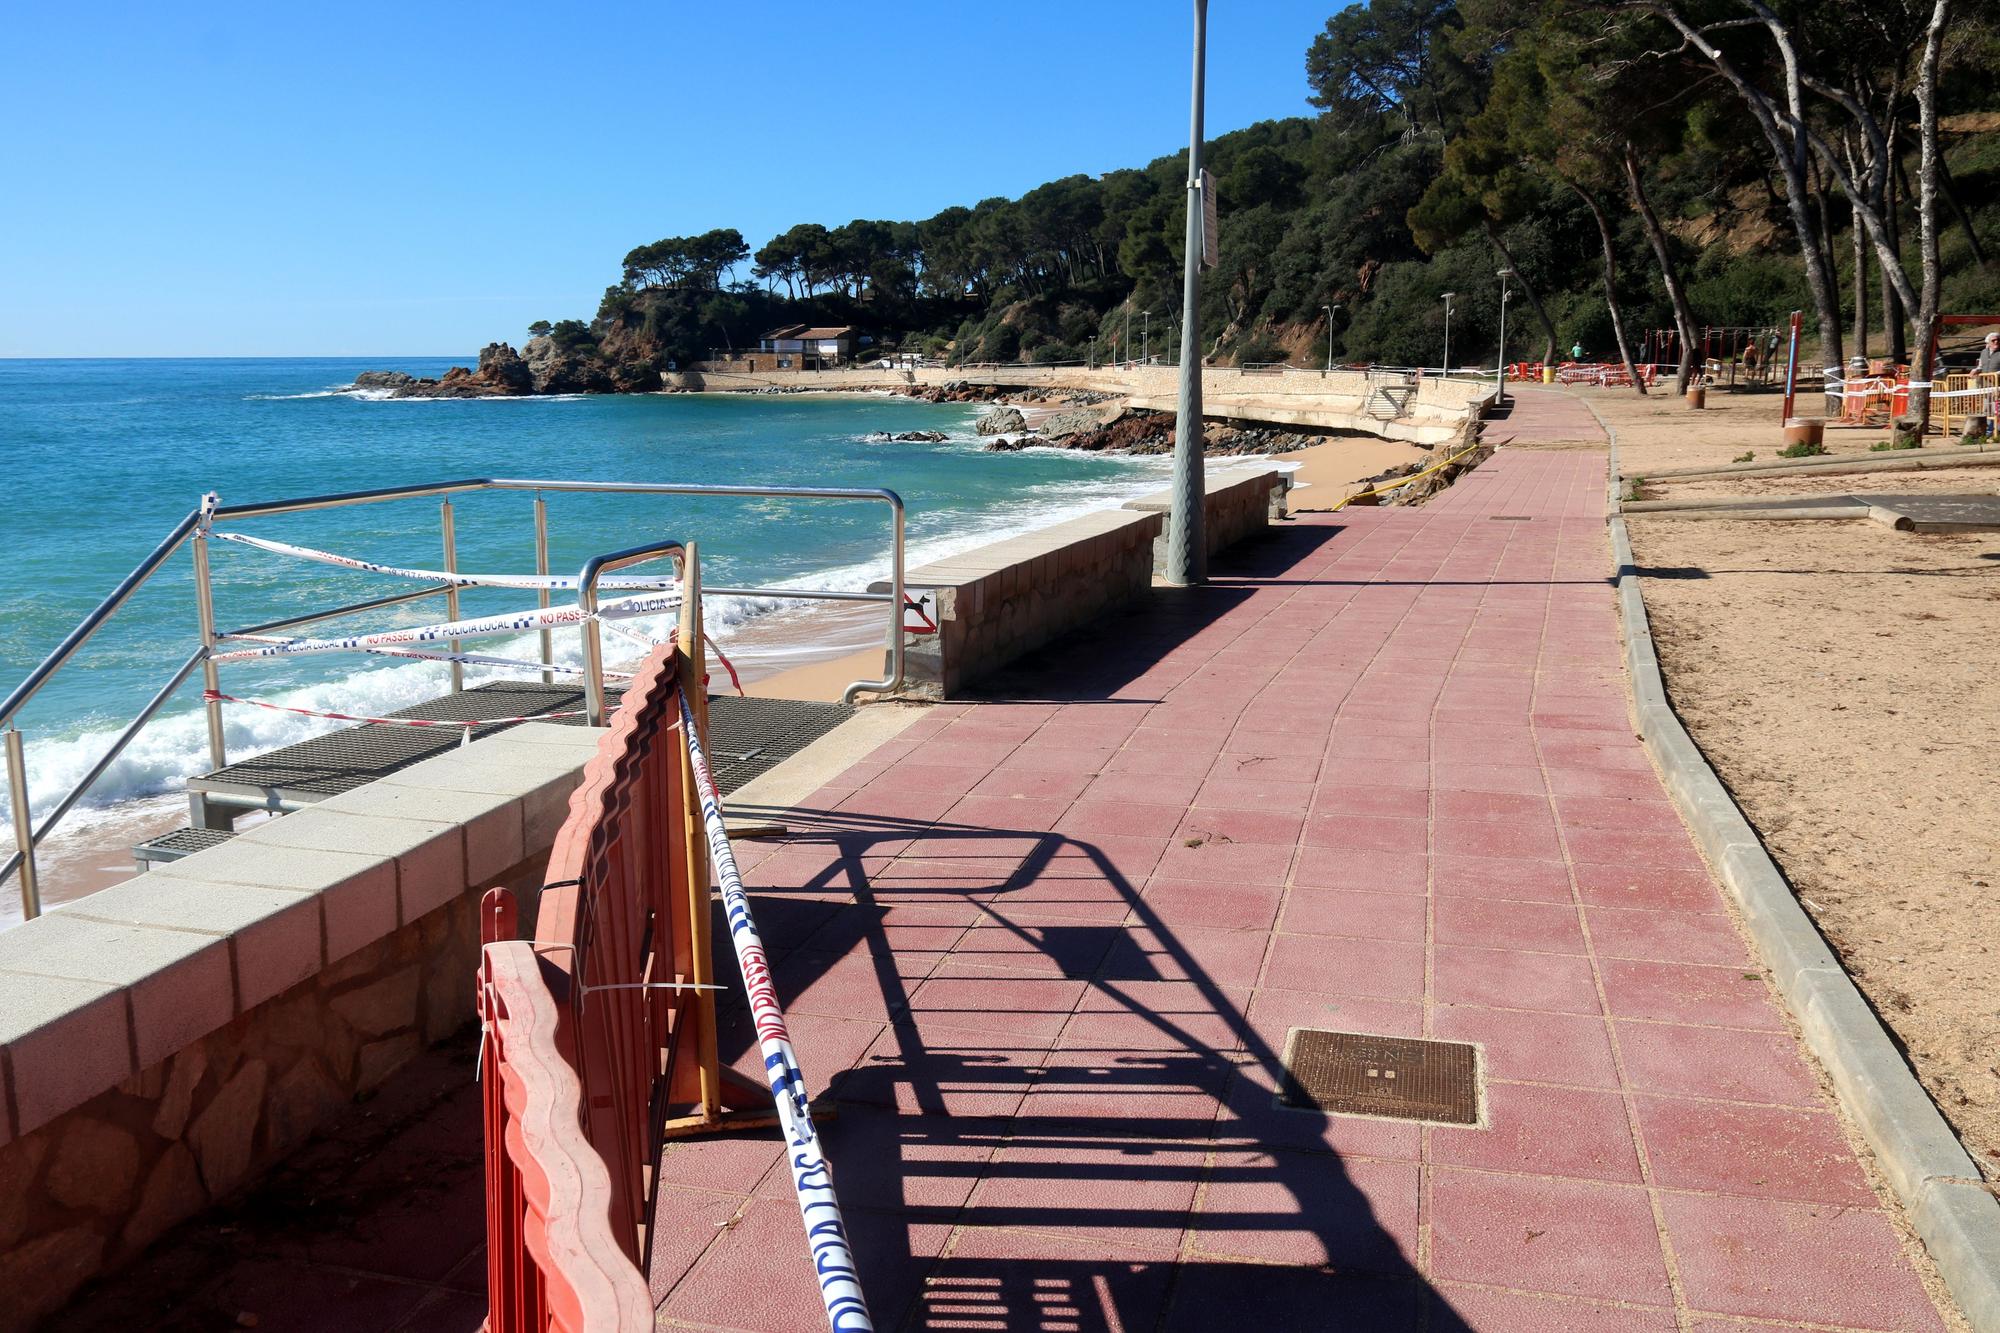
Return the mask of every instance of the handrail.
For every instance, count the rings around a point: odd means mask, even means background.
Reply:
[[[862,692],[890,692],[901,686],[906,665],[901,620],[905,594],[906,512],[901,496],[889,489],[580,481],[513,478],[460,478],[446,481],[332,493],[245,504],[221,505],[208,495],[0,703],[0,729],[5,729],[27,703],[176,552],[192,538],[198,621],[203,646],[124,730],[114,744],[38,826],[27,847],[18,847],[0,869],[0,883],[21,869],[26,890],[34,850],[198,666],[210,691],[220,691],[212,651],[215,641],[267,633],[438,596],[453,599],[454,586],[440,584],[218,633],[214,624],[207,535],[215,521],[267,517],[364,504],[488,491],[535,492],[538,566],[546,567],[546,516],[543,493],[577,493],[863,501],[888,505],[891,512],[891,592],[883,593],[817,588],[755,587],[708,589],[711,594],[887,605],[885,676],[852,682],[842,696],[846,703]],[[226,764],[220,702],[206,702],[209,760],[218,769]],[[26,783],[11,783],[16,822],[28,821]],[[553,661],[546,630],[540,659],[545,665]],[[447,565],[453,564],[450,533],[447,527]],[[598,689],[601,722],[601,673],[592,671]],[[594,638],[594,622],[586,622],[585,639]]]
[[[5,726],[30,699],[157,570],[178,548],[201,521],[202,512],[198,509],[190,512],[150,554],[58,645],[0,705],[0,726]]]
[[[624,549],[617,552],[592,556],[578,571],[578,607],[588,616],[581,625],[584,656],[585,724],[593,727],[604,726],[604,686],[601,632],[597,614],[599,606],[598,581],[603,574],[666,556],[676,557],[677,568],[685,561],[686,547],[679,541],[668,540]]]

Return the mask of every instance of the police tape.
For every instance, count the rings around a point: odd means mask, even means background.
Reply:
[[[609,620],[661,613],[679,608],[679,595],[625,598],[604,604],[594,614],[576,606],[550,607],[340,638],[286,640],[252,649],[241,649],[211,654],[217,663],[338,651],[365,651],[408,644],[475,637],[579,624],[592,619]]]
[[[522,589],[578,590],[581,581],[574,575],[469,574],[390,565],[239,533],[212,531],[210,535],[217,539],[277,554],[385,576],[444,583],[459,587],[492,587]],[[598,579],[598,587],[638,589],[665,589],[677,586],[676,578],[657,576],[611,576]]]

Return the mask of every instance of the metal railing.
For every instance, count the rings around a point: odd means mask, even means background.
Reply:
[[[717,485],[478,478],[353,491],[226,506],[210,493],[0,703],[0,743],[5,752],[17,849],[0,865],[0,884],[18,872],[24,915],[32,919],[42,908],[34,852],[199,667],[207,696],[221,692],[216,651],[218,644],[443,596],[450,619],[457,620],[460,584],[445,582],[230,630],[218,630],[208,550],[215,523],[438,496],[444,573],[458,569],[452,496],[490,491],[535,493],[533,516],[537,574],[549,574],[547,494],[607,494],[867,502],[885,504],[890,512],[891,590],[884,592],[778,587],[709,587],[708,595],[883,605],[886,673],[882,679],[852,681],[842,695],[846,703],[862,692],[885,693],[901,686],[905,662],[901,624],[905,595],[905,507],[899,495],[888,489]],[[35,696],[184,544],[191,547],[199,645],[82,776],[38,823],[29,808],[26,746],[14,719]],[[221,701],[209,696],[203,700],[211,768],[228,766]],[[601,647],[586,668],[586,694],[598,700],[591,721],[602,721],[603,684]],[[538,632],[543,681],[553,680],[553,634],[545,627]],[[451,663],[453,691],[463,689],[462,664]],[[596,620],[584,620],[586,643],[594,638]],[[541,608],[551,605],[546,587],[536,595]],[[614,562],[630,551],[594,559]],[[593,612],[596,588],[587,589]]]

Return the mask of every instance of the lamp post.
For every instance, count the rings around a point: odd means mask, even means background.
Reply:
[[[1441,297],[1445,304],[1444,347],[1441,377],[1448,378],[1449,370],[1450,342],[1451,303],[1457,294],[1453,292],[1445,292]]]
[[[1150,366],[1150,309],[1142,312],[1142,364]]]
[[[1206,581],[1206,542],[1204,530],[1204,473],[1200,355],[1201,331],[1199,308],[1200,274],[1205,244],[1202,169],[1206,22],[1207,0],[1194,0],[1190,131],[1184,257],[1182,344],[1165,581],[1174,586],[1200,585]],[[1190,341],[1197,347],[1197,356],[1189,359],[1185,350]]]
[[[1131,301],[1129,295],[1125,305],[1124,334],[1122,345],[1125,354],[1125,358],[1129,363]]]
[[[1501,300],[1499,326],[1499,354],[1496,372],[1497,379],[1496,406],[1505,406],[1507,402],[1505,383],[1505,335],[1507,306],[1511,296],[1507,280],[1516,274],[1510,266],[1496,271],[1501,283]]]
[[[1334,313],[1341,307],[1337,304],[1323,304],[1321,308],[1327,315],[1327,351],[1325,371],[1330,372],[1333,362],[1333,337],[1334,333],[1333,322]]]
[[[1095,336],[1093,333],[1089,338],[1088,363],[1088,368],[1094,371],[1095,365]]]

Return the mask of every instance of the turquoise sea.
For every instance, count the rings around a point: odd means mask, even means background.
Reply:
[[[389,400],[341,391],[362,368],[439,375],[452,360],[237,360],[0,360],[0,451],[9,483],[0,589],[0,692],[10,689],[211,489],[229,503],[474,477],[891,487],[908,503],[910,563],[997,539],[1164,485],[1160,462],[1053,452],[984,453],[970,427],[978,409],[884,397],[665,395],[467,401]],[[558,495],[549,498],[553,570],[572,573],[588,555],[664,537],[699,540],[709,584],[860,586],[887,571],[885,509],[865,504]],[[20,721],[29,741],[31,792],[39,809],[58,798],[193,647],[196,621],[189,556],[183,552],[40,694]],[[441,692],[445,667],[339,653],[226,667],[224,691],[320,709],[376,714]],[[215,542],[216,615],[225,628],[386,594],[408,584]],[[436,568],[441,560],[438,504],[425,499],[246,521],[243,532],[382,562]],[[93,806],[170,791],[203,763],[198,673],[99,786]],[[455,500],[459,567],[466,571],[533,572],[531,496],[487,493]],[[228,709],[232,758],[291,742],[329,724],[235,705]],[[721,643],[759,617],[812,615],[781,603],[710,605]],[[374,629],[444,619],[442,599],[342,622]],[[466,616],[531,607],[534,594],[482,589],[464,596]],[[869,431],[946,430],[948,444],[865,443]],[[533,639],[476,644],[483,651],[532,656]],[[574,660],[576,632],[557,631],[558,655]]]

